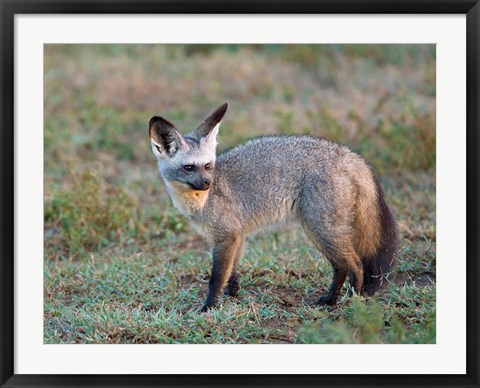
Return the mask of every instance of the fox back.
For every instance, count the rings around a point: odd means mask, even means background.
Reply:
[[[383,192],[371,167],[359,156],[346,147],[320,138],[305,136],[272,136],[255,139],[215,157],[216,139],[220,123],[228,106],[224,104],[210,115],[192,132],[183,137],[168,120],[154,116],[150,122],[150,135],[153,151],[157,158],[161,175],[174,204],[213,244],[213,264],[208,296],[202,312],[214,305],[221,290],[227,285],[227,294],[234,296],[238,290],[238,267],[244,238],[247,234],[267,225],[292,220],[300,222],[307,235],[333,265],[334,277],[329,293],[318,300],[318,304],[334,304],[347,275],[354,292],[372,295],[378,289],[393,263],[397,240],[395,222],[385,201]]]

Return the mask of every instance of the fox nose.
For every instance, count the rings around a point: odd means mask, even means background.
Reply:
[[[211,179],[206,178],[202,178],[194,182],[187,182],[190,187],[194,190],[207,190],[209,189],[212,182],[211,183]]]

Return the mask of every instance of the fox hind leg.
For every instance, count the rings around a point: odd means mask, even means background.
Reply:
[[[328,294],[324,295],[319,298],[316,303],[318,305],[334,305],[336,302],[339,294],[346,278],[346,271],[333,267],[333,278]]]
[[[357,254],[350,238],[351,234],[348,227],[342,228],[342,233],[336,232],[329,235],[325,233],[325,227],[322,227],[322,220],[314,219],[311,214],[302,215],[301,219],[304,230],[319,250],[324,253],[332,265],[333,269],[333,279],[328,293],[320,298],[316,303],[320,305],[335,305],[348,273],[350,282],[356,293],[360,293],[363,286],[363,265],[360,258]],[[341,233],[342,237],[338,237]]]
[[[348,291],[348,295],[349,297],[353,296],[353,291],[358,295],[360,295],[363,291],[363,264],[362,264],[358,267],[360,268],[355,268],[355,270],[349,273],[349,284],[350,286]]]
[[[335,304],[342,287],[345,281],[347,273],[349,276],[349,281],[351,288],[348,292],[348,296],[352,296],[352,288],[357,294],[361,293],[363,285],[363,266],[358,256],[354,251],[350,251],[350,253],[343,256],[341,258],[337,257],[334,259],[330,258],[330,260],[334,269],[333,278],[328,294],[320,298],[316,303],[320,305],[326,304],[327,305],[333,305]]]

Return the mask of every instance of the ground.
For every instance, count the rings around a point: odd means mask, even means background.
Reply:
[[[304,45],[224,45],[49,45],[45,47],[45,180],[44,335],[45,343],[435,343],[436,258],[435,151],[435,47],[427,45],[334,45],[326,46]],[[368,160],[377,172],[400,229],[400,241],[396,264],[384,287],[372,299],[342,297],[336,307],[315,307],[310,304],[327,291],[332,276],[329,264],[307,239],[298,225],[286,225],[248,237],[241,263],[241,290],[237,298],[223,297],[217,307],[204,315],[198,313],[206,294],[211,263],[209,247],[173,206],[161,182],[149,144],[147,126],[151,115],[164,115],[184,132],[193,129],[211,110],[226,101],[230,105],[219,134],[219,152],[259,135],[305,133],[343,142]]]

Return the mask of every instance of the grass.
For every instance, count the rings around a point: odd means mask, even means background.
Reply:
[[[44,343],[435,343],[435,299],[436,247],[435,204],[435,46],[421,45],[336,45],[326,46],[304,45],[183,45],[47,45],[45,49],[45,240],[44,273]],[[203,315],[198,312],[206,295],[211,263],[209,247],[172,205],[159,178],[146,134],[149,117],[161,113],[185,131],[193,128],[210,110],[228,100],[230,107],[220,132],[219,151],[266,133],[303,133],[323,136],[347,144],[375,166],[399,226],[401,238],[396,267],[385,287],[371,299],[343,298],[335,308],[311,307],[311,303],[327,290],[332,275],[328,264],[306,238],[298,225],[288,225],[248,237],[241,265],[241,290],[237,298],[222,297],[219,307]]]

